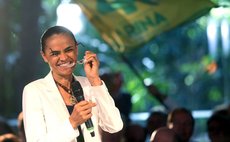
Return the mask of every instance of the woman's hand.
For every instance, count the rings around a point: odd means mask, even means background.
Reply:
[[[102,82],[99,76],[99,64],[100,64],[96,54],[90,51],[86,51],[85,54],[84,59],[85,61],[84,68],[86,75],[86,76],[89,80],[92,86],[98,86],[102,84]]]
[[[82,101],[76,104],[74,107],[72,114],[71,114],[69,119],[71,124],[72,124],[73,128],[77,128],[80,125],[85,122],[90,118],[92,117],[92,107],[96,106],[96,104],[90,101],[84,101],[86,100]]]

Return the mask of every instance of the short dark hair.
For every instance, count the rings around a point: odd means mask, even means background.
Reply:
[[[44,52],[46,44],[46,40],[50,37],[56,34],[66,34],[70,36],[74,41],[77,45],[77,42],[73,33],[68,29],[62,26],[55,26],[48,28],[42,35],[40,41],[41,47],[41,51]]]
[[[174,120],[175,115],[178,113],[183,113],[188,115],[191,119],[192,126],[194,126],[195,121],[193,116],[192,115],[191,111],[189,109],[181,107],[182,108],[177,108],[172,111],[168,114],[167,122],[168,124],[173,122]]]

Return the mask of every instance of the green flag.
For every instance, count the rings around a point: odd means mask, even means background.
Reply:
[[[112,0],[75,0],[79,5],[82,9],[85,14],[92,23],[97,29],[100,33],[103,39],[113,48],[117,51],[122,52],[133,49],[149,41],[158,35],[175,27],[181,24],[199,17],[207,13],[211,8],[215,6],[213,3],[208,0]]]

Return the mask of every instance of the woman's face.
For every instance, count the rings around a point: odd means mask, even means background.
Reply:
[[[67,34],[56,34],[54,35],[53,35],[46,40],[46,43],[44,52],[45,53],[41,52],[42,58],[43,56],[44,61],[48,63],[51,69],[54,76],[67,76],[72,75],[74,68],[76,64],[77,56],[78,52],[77,50],[77,46],[73,39]]]

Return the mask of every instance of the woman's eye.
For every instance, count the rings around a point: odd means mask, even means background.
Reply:
[[[60,54],[57,52],[51,52],[51,54],[49,55],[54,56],[58,56]]]
[[[70,52],[74,50],[71,48],[69,48],[64,51],[66,52]]]

